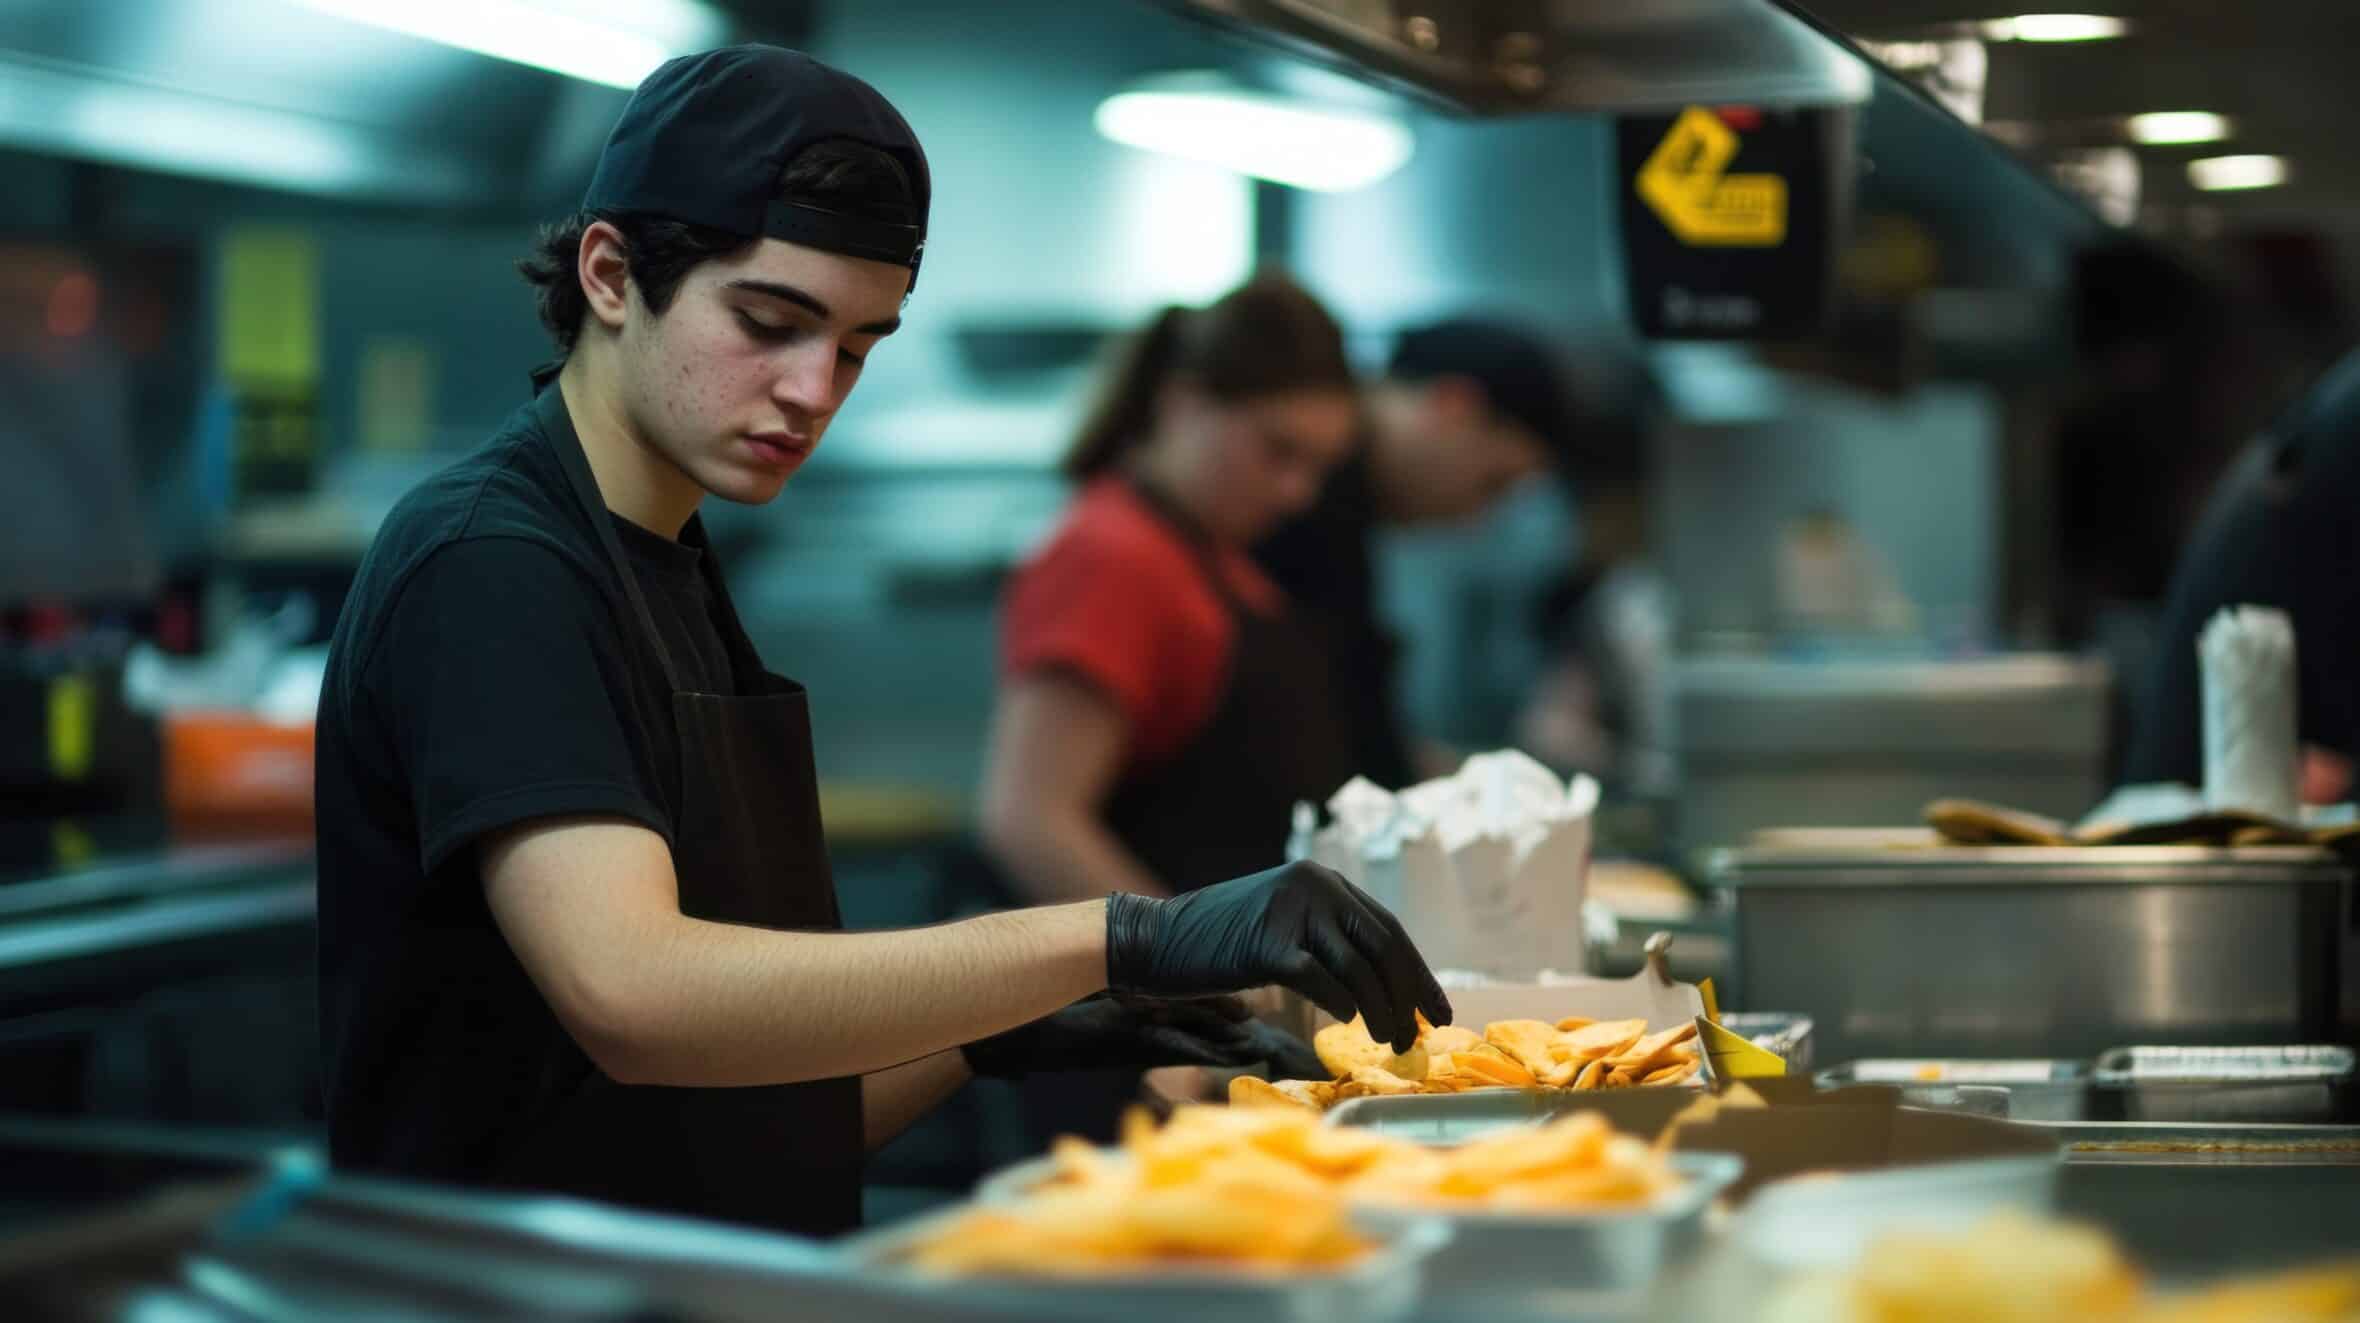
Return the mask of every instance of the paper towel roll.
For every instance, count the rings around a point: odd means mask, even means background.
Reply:
[[[2250,811],[2290,822],[2298,819],[2300,752],[2297,744],[2295,638],[2291,620],[2282,610],[2241,604],[2217,612],[2204,628],[2197,645],[2201,662],[2205,801],[2209,809]]]

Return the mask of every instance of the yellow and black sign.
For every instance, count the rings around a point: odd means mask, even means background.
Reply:
[[[1814,334],[1827,323],[1836,221],[1848,201],[1851,160],[1849,112],[1838,109],[1773,109],[1689,106],[1674,115],[1626,116],[1618,127],[1625,263],[1632,316],[1642,334],[1657,338],[1780,339]]]
[[[1693,105],[1682,112],[1641,167],[1635,182],[1635,191],[1680,242],[1693,246],[1763,247],[1780,245],[1787,236],[1787,180],[1776,173],[1731,174],[1727,169],[1739,150],[1739,133],[1713,112]]]

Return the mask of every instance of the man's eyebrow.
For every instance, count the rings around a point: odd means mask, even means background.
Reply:
[[[830,318],[832,313],[828,306],[818,298],[797,287],[779,282],[755,279],[739,279],[728,282],[730,287],[778,298],[796,305],[822,319]],[[854,333],[881,337],[894,333],[902,323],[899,315],[885,320],[854,327]]]

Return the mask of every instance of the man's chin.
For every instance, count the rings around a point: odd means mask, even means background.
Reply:
[[[764,505],[777,498],[799,467],[797,469],[756,472],[739,469],[732,469],[715,475],[700,484],[711,495],[735,504],[754,506]]]

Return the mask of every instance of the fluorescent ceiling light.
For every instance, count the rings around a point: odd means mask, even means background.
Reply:
[[[2128,130],[2133,141],[2147,145],[2170,145],[2218,142],[2231,136],[2232,126],[2226,117],[2210,112],[2181,111],[2147,113],[2130,116],[2127,122]]]
[[[2223,156],[2193,160],[2188,163],[2188,177],[2195,187],[2208,191],[2224,191],[2269,188],[2285,183],[2289,175],[2288,162],[2281,156],[2252,154]]]
[[[2052,43],[2093,41],[2119,38],[2127,34],[2130,25],[2119,17],[2089,14],[2054,13],[2050,14],[2031,14],[1991,20],[1981,25],[1983,33],[1990,40]]]
[[[0,142],[32,151],[144,169],[317,194],[386,196],[446,202],[480,193],[485,182],[452,158],[418,152],[394,152],[346,125],[278,109],[189,95],[168,89],[57,70],[0,56]]]
[[[292,0],[298,5],[337,17],[496,58],[618,88],[633,88],[664,59],[714,44],[723,26],[714,11],[696,0],[454,0]]]
[[[1094,126],[1106,138],[1139,149],[1208,163],[1250,176],[1305,189],[1337,192],[1363,187],[1394,173],[1409,159],[1415,146],[1409,129],[1396,118],[1376,111],[1317,103],[1253,90],[1215,74],[1173,75],[1142,82],[1108,98],[1095,110]]]

